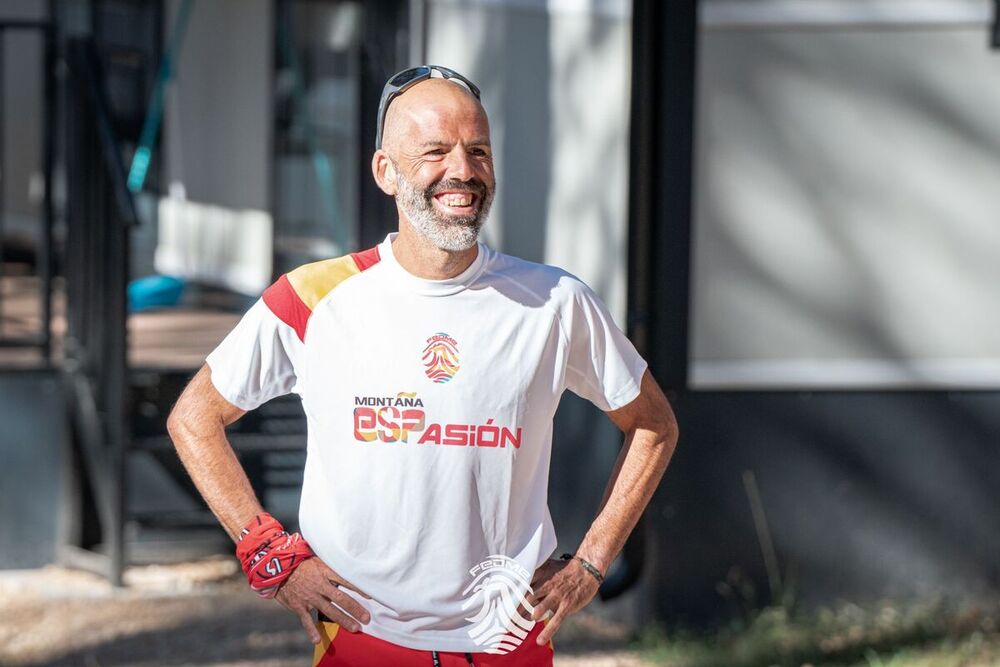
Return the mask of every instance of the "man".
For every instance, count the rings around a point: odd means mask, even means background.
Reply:
[[[372,170],[379,187],[396,200],[400,228],[374,249],[297,268],[274,283],[212,354],[180,398],[167,423],[181,459],[209,505],[238,546],[238,553],[253,587],[295,612],[316,645],[316,665],[551,665],[553,636],[565,618],[589,603],[657,486],[675,446],[677,430],[671,409],[642,360],[589,288],[566,272],[500,254],[477,241],[495,191],[489,124],[475,85],[450,69],[426,66],[405,71],[390,79],[383,94]],[[626,441],[607,486],[600,512],[573,556],[550,560],[557,541],[546,504],[553,415],[566,388],[594,402],[625,432]],[[266,400],[293,390],[301,396],[308,423],[308,443],[300,512],[301,535],[289,535],[262,509],[225,437],[224,427]]]

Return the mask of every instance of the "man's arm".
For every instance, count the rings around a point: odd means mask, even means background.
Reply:
[[[672,409],[648,369],[642,379],[639,396],[625,407],[606,413],[625,435],[625,442],[606,487],[600,511],[575,554],[586,560],[605,573],[622,548],[652,496],[666,469],[677,443],[678,429]],[[538,643],[543,644],[550,640],[564,619],[590,602],[599,587],[596,579],[576,560],[540,567],[539,585],[534,590],[536,605],[532,618],[539,620],[549,611],[554,614],[538,637]]]
[[[182,393],[167,419],[167,428],[181,461],[204,499],[231,538],[236,541],[242,528],[263,511],[246,475],[225,435],[225,427],[241,418],[246,412],[226,401],[211,382],[211,370],[204,364]]]
[[[241,530],[256,516],[264,511],[225,434],[225,427],[239,419],[245,412],[227,401],[213,385],[209,366],[204,364],[182,393],[167,420],[167,427],[181,461],[211,510],[234,541],[238,539]],[[358,620],[366,624],[370,619],[368,612],[357,602],[337,587],[350,588],[365,597],[369,597],[342,578],[316,556],[300,564],[279,589],[276,599],[299,616],[312,642],[319,643],[320,637],[311,616],[311,609],[317,609],[353,633],[359,629]]]
[[[606,414],[625,433],[625,442],[607,485],[599,513],[577,551],[577,555],[587,560],[605,573],[624,545],[650,500],[664,473],[675,449],[678,437],[678,427],[670,405],[650,373],[646,371],[643,377],[640,395],[628,405]]]

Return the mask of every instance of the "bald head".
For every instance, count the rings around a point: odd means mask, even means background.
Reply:
[[[372,156],[372,171],[377,184],[387,194],[395,198],[403,238],[417,238],[447,252],[465,253],[475,246],[479,231],[487,217],[495,189],[495,183],[489,125],[485,111],[475,95],[459,84],[435,78],[423,80],[410,87],[392,101],[385,116],[381,146]]]
[[[446,79],[430,78],[416,84],[394,99],[387,110],[383,129],[382,148],[395,158],[401,151],[409,152],[429,141],[439,140],[433,134],[442,133],[454,136],[460,130],[467,135],[471,129],[474,136],[466,136],[464,140],[489,144],[489,126],[485,110],[477,98],[464,86]]]

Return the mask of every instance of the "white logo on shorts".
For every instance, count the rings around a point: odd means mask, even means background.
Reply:
[[[526,598],[527,594],[533,592],[530,585],[531,574],[514,560],[503,555],[493,555],[471,569],[469,574],[474,577],[473,581],[462,593],[466,596],[471,595],[463,605],[463,609],[479,609],[478,613],[467,619],[473,625],[467,633],[479,645],[485,647],[484,653],[505,654],[517,648],[534,626],[535,621],[525,619],[516,611],[521,604],[530,616],[534,608]]]

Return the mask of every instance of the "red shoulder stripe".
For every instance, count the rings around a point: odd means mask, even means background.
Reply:
[[[314,304],[338,284],[356,272],[344,263],[348,258],[342,257],[305,265],[292,272],[292,281],[286,273],[264,291],[263,298],[264,302],[277,317],[294,329],[300,340],[304,341],[307,324],[312,312],[310,304]],[[351,260],[359,273],[377,264],[381,260],[377,246],[367,250],[350,254]]]
[[[294,290],[286,275],[282,275],[278,280],[264,291],[263,296],[264,302],[277,317],[295,330],[300,340],[304,342],[306,327],[311,311]]]
[[[378,246],[375,246],[367,250],[354,253],[350,255],[360,271],[364,271],[379,262],[381,258],[380,257]]]

